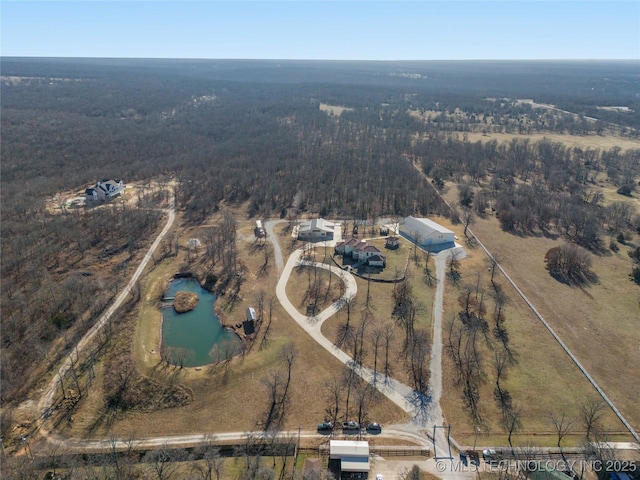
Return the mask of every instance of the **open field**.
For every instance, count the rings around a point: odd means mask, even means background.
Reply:
[[[340,298],[342,287],[342,282],[337,274],[328,271],[323,269],[306,266],[294,269],[287,285],[287,295],[293,304],[301,314],[308,315],[306,306],[315,305],[317,314],[322,311]],[[339,268],[334,266],[337,272]]]
[[[640,148],[640,140],[621,136],[616,134],[598,135],[594,134],[588,135],[580,135],[560,134],[549,132],[525,135],[506,133],[474,133],[472,132],[467,134],[467,138],[471,142],[496,140],[500,143],[505,142],[509,142],[514,139],[528,139],[531,143],[545,139],[555,142],[562,143],[570,147],[607,149],[618,147],[623,150]],[[462,139],[462,133],[456,134]]]
[[[321,103],[319,108],[326,113],[331,116],[339,116],[345,111],[353,111],[353,108],[343,106],[326,104],[325,103]]]
[[[640,425],[636,400],[640,394],[637,382],[628,381],[637,376],[637,367],[640,356],[640,338],[637,327],[639,294],[636,286],[628,278],[630,262],[623,247],[619,253],[595,257],[593,267],[599,279],[599,284],[582,289],[561,284],[552,278],[545,269],[543,259],[547,250],[562,241],[539,237],[518,237],[502,232],[495,217],[484,220],[478,219],[471,228],[490,251],[496,254],[501,264],[625,416],[637,430]],[[553,445],[554,435],[543,433],[554,431],[547,415],[564,411],[574,419],[586,398],[597,398],[597,393],[540,322],[506,282],[496,274],[496,278],[510,298],[506,311],[506,325],[517,362],[509,371],[506,386],[513,398],[523,408],[522,435],[513,445],[529,441]],[[475,429],[462,403],[460,387],[455,387],[451,361],[447,356],[443,408],[448,419],[461,433],[459,441],[471,442]],[[500,414],[493,398],[494,376],[491,365],[491,352],[485,352],[488,377],[480,392],[486,409],[486,425],[482,426],[485,444],[504,443],[505,439],[497,422]],[[462,283],[480,283],[487,291],[491,290],[486,254],[478,247],[469,251],[469,257],[461,261]],[[450,284],[445,290],[445,319],[460,309],[456,291]],[[624,427],[608,408],[601,425],[610,427],[612,432],[624,432]],[[584,434],[584,427],[577,420],[574,429],[577,434],[566,441],[579,443]],[[447,195],[452,201],[456,189],[452,188]]]

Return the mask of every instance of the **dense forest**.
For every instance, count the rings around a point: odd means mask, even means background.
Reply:
[[[226,203],[247,205],[246,216],[285,216],[291,213],[371,220],[384,215],[452,215],[433,188],[416,172],[416,165],[439,185],[446,179],[469,185],[459,205],[482,215],[494,209],[504,229],[524,234],[556,232],[593,251],[603,248],[603,232],[638,228],[638,219],[620,205],[604,207],[592,184],[602,174],[623,193],[634,192],[640,172],[640,150],[572,148],[549,141],[469,142],[465,133],[569,133],[580,136],[609,133],[637,139],[640,129],[640,101],[636,62],[335,62],[37,59],[2,58],[1,188],[2,306],[2,400],[11,401],[31,385],[25,381],[42,356],[51,363],[87,329],[124,281],[117,273],[134,259],[143,238],[152,236],[162,222],[161,213],[140,202],[137,207],[98,209],[78,215],[69,212],[53,213],[45,207],[60,191],[79,191],[103,178],[120,178],[127,182],[152,179],[176,179],[176,204],[190,224],[200,223]],[[117,267],[106,272],[95,268],[95,259],[118,257]],[[555,109],[536,109],[522,99],[553,105]],[[338,116],[322,108],[327,105],[345,107]]]

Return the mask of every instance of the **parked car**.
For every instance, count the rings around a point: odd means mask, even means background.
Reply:
[[[381,431],[381,426],[379,423],[373,422],[369,424],[368,424],[366,428],[367,431],[369,432],[376,433],[380,433]]]
[[[490,458],[493,457],[495,457],[496,453],[496,450],[494,449],[484,449],[482,452],[483,458],[485,461]]]
[[[317,429],[319,431],[331,431],[333,430],[333,426],[332,422],[323,422],[318,424]]]
[[[497,457],[496,450],[494,449],[486,449],[482,451],[483,460],[487,463],[491,465],[493,465],[497,464],[498,459]]]
[[[354,421],[346,421],[348,422],[343,422],[342,426],[343,430],[360,430],[360,426],[358,422]]]
[[[384,480],[383,477],[383,475],[381,474],[377,474],[376,476],[376,480]]]

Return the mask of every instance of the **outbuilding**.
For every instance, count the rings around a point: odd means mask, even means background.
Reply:
[[[252,307],[248,307],[246,310],[246,321],[255,322],[257,319],[257,317],[255,309]]]
[[[369,443],[365,441],[335,440],[330,440],[330,460],[339,461],[340,465],[340,479],[367,479],[370,470],[369,455]]]
[[[317,241],[333,240],[335,226],[333,222],[327,221],[321,218],[317,218],[311,220],[305,221],[300,224],[298,230],[298,239],[312,242]]]
[[[454,232],[427,218],[418,218],[410,216],[405,218],[400,222],[399,229],[400,233],[406,238],[413,243],[417,243],[422,248],[433,251],[438,251],[455,246],[454,239]]]

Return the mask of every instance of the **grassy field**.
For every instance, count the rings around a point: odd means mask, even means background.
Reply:
[[[468,133],[468,140],[471,142],[496,140],[500,143],[509,142],[513,139],[527,139],[531,142],[535,142],[544,139],[565,144],[570,147],[609,149],[615,147],[619,147],[623,150],[634,149],[640,148],[640,140],[635,139],[613,134],[608,134],[604,136],[595,134],[587,135],[580,135],[560,134],[548,132],[536,134],[523,135],[506,133],[489,133],[485,134],[477,132],[478,133]]]
[[[341,106],[333,105],[322,103],[321,103],[319,108],[321,109],[319,110],[326,112],[328,115],[333,116],[339,116],[341,115],[343,111],[353,111],[353,108]]]
[[[320,268],[306,267],[300,267],[293,270],[288,283],[286,291],[288,297],[301,314],[307,315],[307,307],[315,302],[317,313],[322,311],[340,298],[343,285],[337,274]],[[339,269],[334,265],[336,273]]]
[[[561,241],[538,237],[521,238],[502,232],[495,218],[484,220],[477,219],[472,229],[489,250],[498,256],[501,264],[632,424],[639,428],[640,418],[636,400],[640,394],[640,384],[629,380],[637,377],[637,363],[640,341],[637,326],[639,316],[637,286],[628,280],[629,261],[624,251],[595,258],[594,269],[599,279],[599,284],[583,289],[568,286],[555,281],[544,268],[544,253]],[[504,288],[510,299],[506,312],[506,325],[517,362],[509,371],[505,386],[523,410],[521,435],[515,436],[514,445],[529,442],[554,446],[556,440],[549,418],[550,413],[560,414],[564,412],[571,418],[577,418],[580,407],[587,398],[597,398],[597,393],[559,345],[505,280],[497,274],[496,279]],[[443,408],[449,422],[455,425],[453,435],[460,441],[470,443],[475,437],[475,428],[462,401],[461,388],[455,385],[452,361],[447,357],[445,361]],[[493,398],[494,376],[491,365],[491,352],[485,351],[487,378],[481,389],[484,423],[481,427],[481,440],[489,444],[506,443],[499,424],[500,412]],[[462,283],[480,284],[490,292],[488,262],[485,253],[479,248],[468,248],[469,256],[461,262]],[[445,293],[445,318],[460,310],[457,289],[448,283]],[[620,422],[608,408],[602,420],[602,426],[629,438]],[[579,444],[584,437],[584,426],[576,419],[574,433],[566,442]],[[454,199],[456,194],[454,187],[448,191],[449,199]]]

